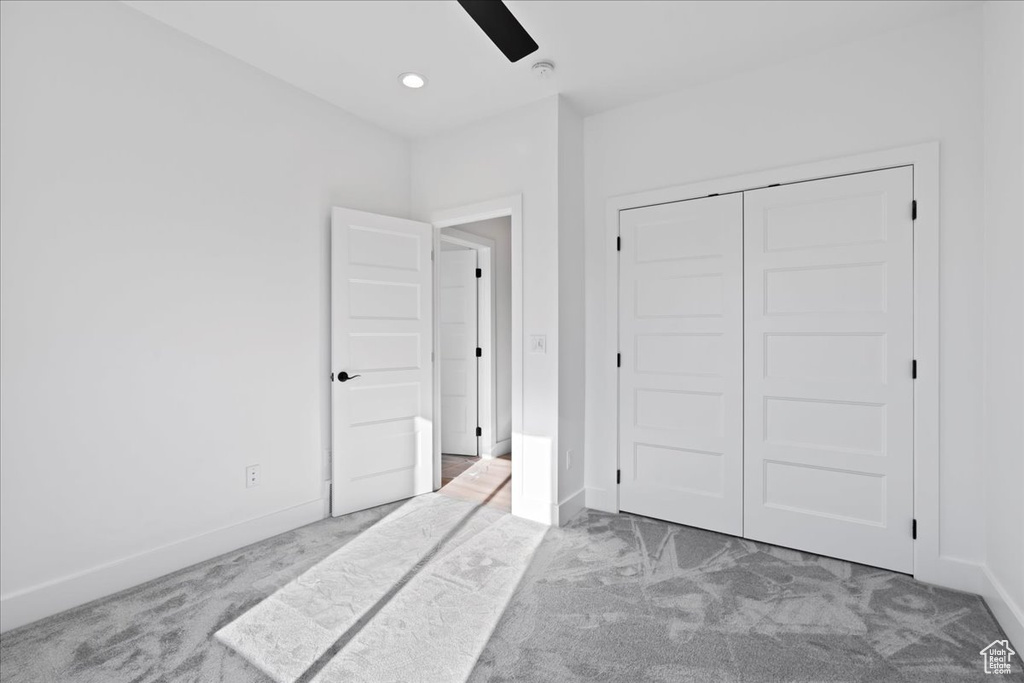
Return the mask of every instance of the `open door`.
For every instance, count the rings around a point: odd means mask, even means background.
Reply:
[[[477,251],[467,248],[455,250],[441,250],[438,256],[439,281],[438,312],[440,331],[440,347],[437,352],[440,360],[442,450],[444,454],[478,456],[478,356]]]
[[[432,229],[429,224],[335,207],[332,212],[332,514],[336,516],[429,492],[433,484],[432,387]]]

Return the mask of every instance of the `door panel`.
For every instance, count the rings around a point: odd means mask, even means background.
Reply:
[[[432,335],[431,228],[427,224],[339,208],[332,211],[332,370],[358,376],[345,382],[332,381],[332,512],[335,516],[432,491]]]
[[[621,250],[620,257],[620,508],[630,512],[737,535],[742,534],[742,196],[729,195],[624,211],[620,215]]]
[[[912,170],[908,167],[744,192],[745,328],[745,535],[749,538],[908,573],[913,571],[911,525],[913,514],[913,389],[911,371],[913,352],[913,273]]]
[[[440,332],[442,453],[478,456],[477,417],[478,362],[475,352],[477,345],[477,252],[471,249],[441,250],[439,260],[439,300]]]

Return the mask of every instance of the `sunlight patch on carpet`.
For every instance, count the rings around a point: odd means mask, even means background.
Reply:
[[[408,669],[415,661],[425,680],[466,678],[546,531],[544,526],[433,493],[414,498],[215,634],[217,638],[280,683],[294,683],[301,678],[319,681],[352,680],[353,672],[374,671],[374,680],[414,681],[419,674]]]

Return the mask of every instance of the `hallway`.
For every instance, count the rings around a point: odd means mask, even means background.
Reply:
[[[511,512],[511,455],[506,455],[491,459],[445,454],[442,458],[442,487],[438,493],[460,500],[482,504],[507,512]]]

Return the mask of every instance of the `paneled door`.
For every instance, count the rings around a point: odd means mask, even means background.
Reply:
[[[440,251],[438,263],[439,301],[440,361],[442,452],[448,454],[477,456],[478,452],[477,422],[478,414],[477,392],[478,388],[477,329],[477,251],[466,248]]]
[[[745,536],[757,540],[907,573],[913,572],[911,524],[913,516],[913,273],[912,168],[905,167],[745,192]]]
[[[432,405],[432,236],[429,224],[334,207],[332,214],[332,417],[333,433],[332,512],[335,516],[432,491],[433,476]]]
[[[740,193],[627,210],[620,213],[620,274],[619,311],[620,509],[638,514],[736,535],[743,532],[742,491],[742,235],[743,201]]]

